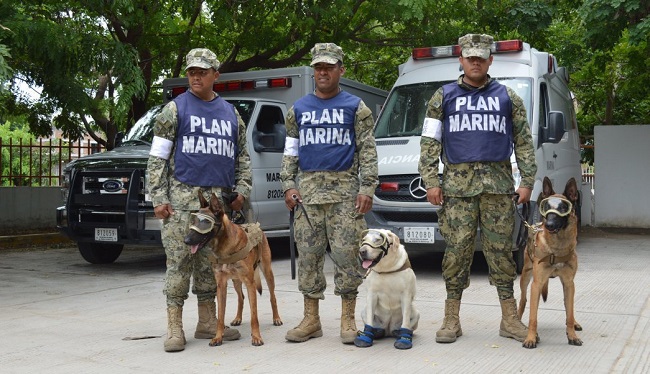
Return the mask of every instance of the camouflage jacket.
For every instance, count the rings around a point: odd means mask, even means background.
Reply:
[[[448,196],[463,197],[475,196],[482,193],[509,194],[514,192],[514,180],[512,174],[512,166],[509,159],[501,162],[477,162],[454,164],[448,163],[442,151],[442,144],[433,138],[422,136],[420,141],[421,153],[419,164],[419,171],[427,188],[441,187],[438,176],[438,162],[439,156],[444,165],[442,184],[443,193]],[[525,108],[522,99],[510,88],[506,87],[513,105],[512,114],[514,145],[515,156],[521,177],[520,187],[528,187],[532,189],[537,168],[535,158],[531,134]],[[443,121],[443,93],[441,87],[434,94],[428,103],[426,117]],[[482,88],[473,88],[463,83],[461,74],[457,82],[463,88],[469,90]],[[488,76],[488,84],[499,84]]]
[[[334,203],[356,198],[358,194],[366,195],[372,197],[378,181],[378,170],[376,146],[373,132],[374,122],[371,110],[361,101],[356,111],[354,128],[356,136],[356,147],[353,164],[350,169],[343,171],[327,171],[305,172],[299,170],[298,157],[284,154],[280,173],[283,191],[293,188],[298,189],[305,204],[317,204]],[[286,133],[289,138],[299,138],[299,133],[293,107],[291,107],[287,115],[286,124]]]
[[[177,105],[172,101],[166,105],[156,119],[154,130],[154,135],[171,141],[175,144],[168,161],[150,154],[148,161],[148,172],[147,187],[154,207],[163,204],[171,203],[173,209],[184,210],[197,210],[199,206],[197,191],[201,187],[188,185],[176,179],[174,175],[174,158],[176,149],[177,113]],[[236,184],[235,191],[242,195],[248,200],[252,189],[252,179],[251,164],[246,142],[246,127],[238,112],[236,111],[238,122],[238,154],[235,164],[235,176]],[[230,191],[230,188],[210,187],[220,198],[222,191]]]

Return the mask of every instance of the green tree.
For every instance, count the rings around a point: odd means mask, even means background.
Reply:
[[[347,77],[386,89],[390,88],[397,76],[398,65],[406,61],[413,47],[454,44],[459,36],[469,32],[491,33],[498,39],[521,38],[538,48],[553,53],[572,74],[571,85],[578,99],[581,124],[588,132],[594,125],[621,122],[648,123],[648,37],[650,30],[647,0],[435,0],[299,0],[295,1],[261,0],[68,0],[0,0],[0,119],[10,113],[27,113],[31,133],[39,135],[50,134],[52,125],[63,130],[68,139],[77,139],[86,132],[109,149],[117,131],[126,131],[150,106],[161,102],[160,84],[162,79],[183,74],[183,57],[193,47],[207,47],[215,51],[222,62],[221,72],[303,65],[309,62],[309,51],[315,42],[335,42],[346,50]],[[19,81],[43,89],[40,99],[34,102],[16,94],[15,86],[3,90]]]
[[[0,42],[12,47],[13,55],[10,66],[15,69],[15,77],[30,85],[42,87],[42,97],[35,103],[24,103],[30,110],[29,122],[32,133],[41,135],[50,134],[52,124],[63,131],[66,137],[75,140],[87,132],[99,143],[109,148],[118,130],[126,131],[152,104],[161,102],[160,94],[155,86],[162,78],[179,76],[182,72],[184,56],[191,47],[204,46],[215,50],[222,59],[222,72],[281,67],[304,64],[310,49],[316,41],[328,41],[340,43],[354,55],[359,46],[400,48],[418,43],[426,33],[415,33],[422,25],[433,24],[437,11],[432,0],[349,1],[345,0],[273,1],[171,0],[115,0],[111,1],[83,0],[26,0],[20,3],[0,0],[0,21],[14,32],[0,34]],[[375,64],[371,59],[366,66],[352,66],[351,76],[369,69]],[[381,65],[384,70],[395,74],[394,62]],[[437,23],[437,29],[444,29],[444,23]],[[394,55],[390,52],[376,56]]]

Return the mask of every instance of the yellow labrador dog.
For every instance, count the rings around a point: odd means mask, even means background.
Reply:
[[[353,343],[358,347],[371,347],[374,339],[384,337],[387,331],[396,338],[394,345],[396,349],[408,349],[412,347],[412,340],[413,332],[417,327],[420,315],[414,304],[414,299],[416,291],[416,277],[404,247],[397,236],[389,230],[373,229],[365,231],[359,251],[363,266],[367,271],[364,283],[367,289],[366,305],[361,315],[365,325],[363,330]]]

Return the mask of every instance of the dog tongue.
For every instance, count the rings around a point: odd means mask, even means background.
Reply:
[[[198,250],[199,249],[199,245],[197,244],[195,245],[191,245],[191,254],[195,254]]]
[[[362,262],[362,266],[365,270],[366,269],[370,268],[373,262],[372,260],[365,260]]]

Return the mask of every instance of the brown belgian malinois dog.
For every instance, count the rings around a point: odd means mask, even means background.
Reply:
[[[184,242],[190,246],[193,253],[203,245],[208,245],[214,255],[212,267],[217,285],[218,322],[215,337],[209,342],[210,346],[217,346],[223,344],[224,323],[227,294],[227,280],[232,278],[238,297],[238,314],[231,324],[236,325],[241,324],[243,303],[242,283],[246,285],[251,314],[251,327],[252,345],[259,346],[264,344],[259,327],[256,289],[261,295],[262,291],[260,272],[260,267],[265,278],[269,291],[273,317],[273,325],[278,326],[282,325],[276,303],[274,277],[271,266],[271,252],[267,238],[257,223],[240,225],[232,223],[225,213],[218,197],[213,193],[209,203],[203,196],[199,190],[200,210],[192,215],[192,223]]]
[[[574,319],[574,302],[575,290],[574,279],[578,266],[578,261],[576,252],[578,223],[575,211],[578,195],[576,179],[572,178],[567,182],[563,195],[554,192],[550,179],[545,177],[543,183],[543,189],[539,206],[542,222],[535,225],[529,234],[524,261],[524,265],[520,279],[521,297],[518,313],[520,320],[526,305],[526,299],[527,287],[532,277],[530,314],[528,328],[528,334],[522,345],[526,348],[536,348],[539,338],[537,332],[537,319],[540,294],[545,302],[548,294],[548,284],[549,278],[559,277],[563,286],[564,300],[566,311],[566,332],[569,344],[578,346],[582,345],[582,340],[577,336],[576,331],[581,331],[582,327]]]

